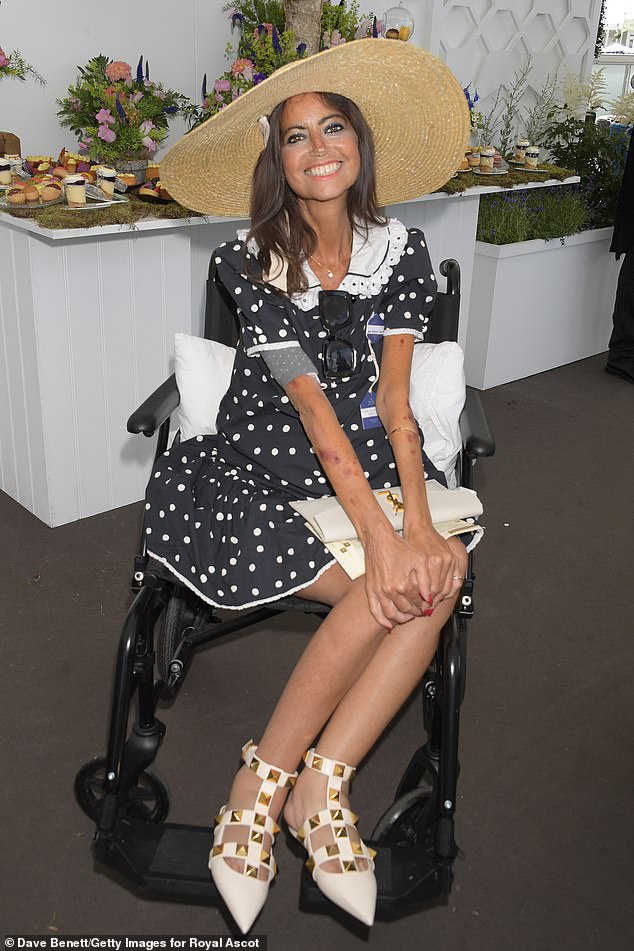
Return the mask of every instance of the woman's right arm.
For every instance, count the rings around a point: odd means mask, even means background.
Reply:
[[[297,411],[308,438],[341,504],[351,521],[364,548],[366,567],[366,588],[370,609],[377,622],[389,629],[421,614],[422,601],[416,574],[419,558],[418,553],[396,533],[381,510],[371,489],[350,440],[342,430],[334,410],[323,393],[318,382],[312,376],[302,375],[290,381],[285,388],[288,396]]]

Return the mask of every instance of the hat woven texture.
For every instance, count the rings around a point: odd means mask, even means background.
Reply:
[[[350,98],[359,106],[373,132],[375,144],[378,204],[382,206],[417,198],[437,189],[453,175],[465,153],[470,131],[469,109],[462,88],[449,68],[429,52],[398,41],[374,38],[355,40],[285,65],[179,140],[161,161],[161,178],[172,196],[184,206],[204,214],[244,218],[249,217],[252,174],[264,141],[257,121],[288,97],[307,92],[331,92]]]

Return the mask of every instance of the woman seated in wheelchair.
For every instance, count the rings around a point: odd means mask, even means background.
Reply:
[[[445,480],[426,457],[408,399],[412,347],[424,336],[437,287],[423,233],[382,217],[378,206],[424,194],[443,184],[458,166],[468,134],[468,115],[461,87],[446,67],[423,50],[381,40],[354,41],[286,66],[179,141],[161,165],[171,193],[186,206],[208,213],[252,218],[249,234],[214,251],[221,280],[239,309],[240,335],[231,384],[220,406],[217,435],[193,438],[164,455],[149,485],[146,514],[148,551],[209,604],[232,610],[265,604],[290,594],[332,606],[291,675],[257,746],[250,740],[242,750],[243,762],[217,818],[210,858],[211,877],[243,933],[249,930],[263,905],[276,868],[271,846],[281,821],[306,849],[316,884],[330,900],[369,926],[373,921],[376,897],[373,855],[360,838],[349,802],[349,784],[356,768],[417,685],[435,652],[440,630],[452,612],[466,569],[465,547],[458,539],[444,540],[433,528],[426,499],[425,477]],[[296,499],[336,494],[363,544],[366,574],[353,582],[289,504]],[[404,531],[397,535],[377,505],[372,490],[401,484],[404,498]]]

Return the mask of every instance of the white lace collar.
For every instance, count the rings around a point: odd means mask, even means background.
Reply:
[[[338,288],[354,296],[365,297],[375,296],[388,282],[395,266],[403,255],[408,239],[407,230],[401,222],[396,219],[388,219],[386,225],[369,226],[367,238],[363,232],[354,231],[351,260],[348,272]],[[309,284],[308,289],[293,296],[291,301],[303,311],[311,310],[318,305],[318,294],[321,288],[318,278],[307,262],[304,263],[304,271]],[[242,229],[238,234],[238,238],[244,241],[248,232]],[[250,245],[249,250],[254,253],[258,250]]]

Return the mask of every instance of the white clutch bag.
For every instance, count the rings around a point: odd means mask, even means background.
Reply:
[[[326,544],[357,537],[354,527],[335,495],[328,497],[291,502],[291,506],[302,515],[320,540]],[[427,480],[426,485],[428,502],[434,525],[470,518],[476,518],[482,514],[483,507],[475,491],[462,487],[451,489],[446,488],[434,480]],[[396,531],[402,531],[404,510],[403,495],[399,485],[390,489],[378,489],[373,491],[382,510]]]

